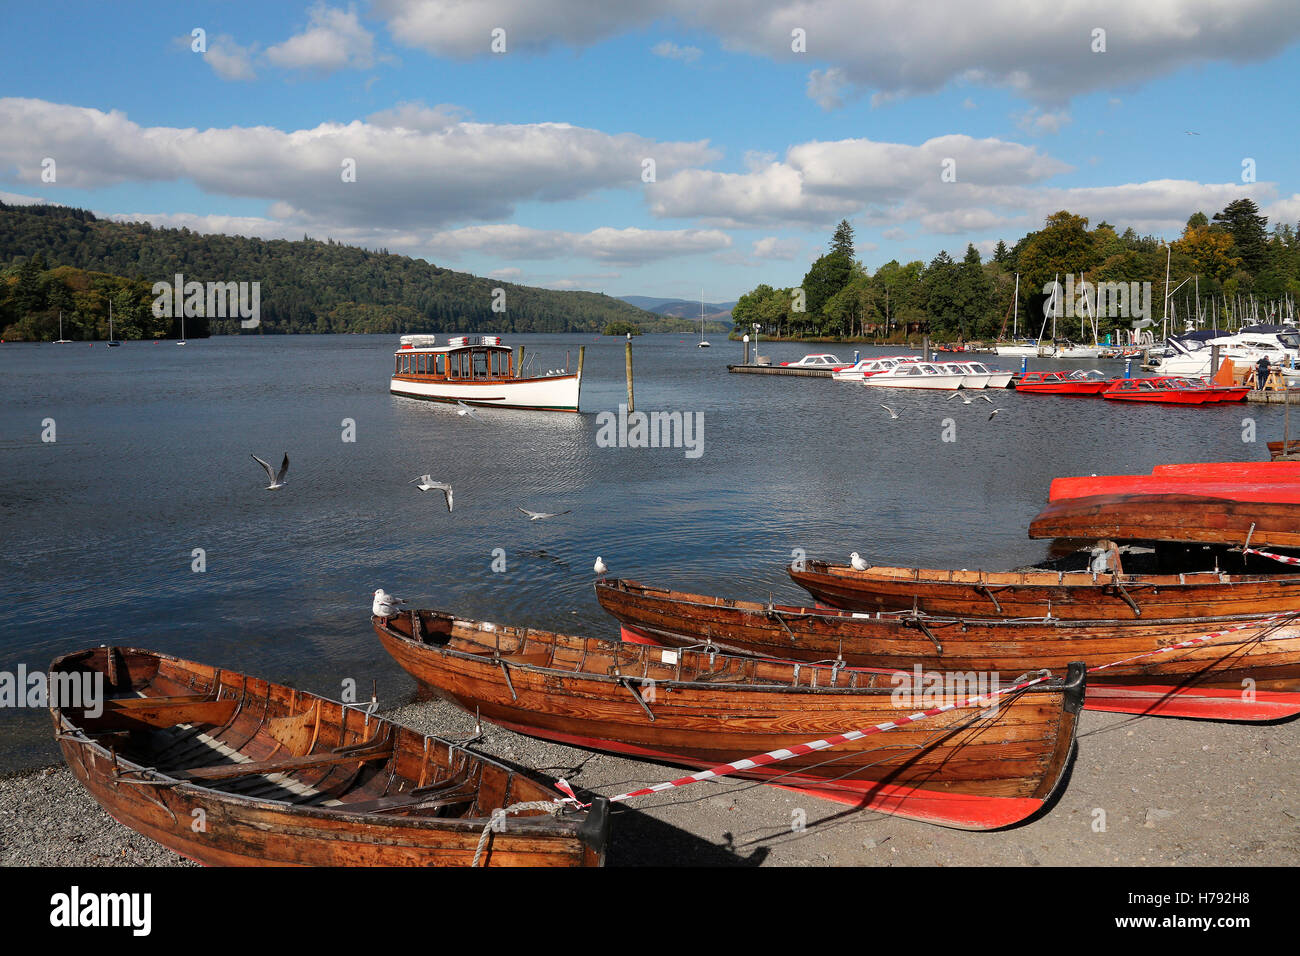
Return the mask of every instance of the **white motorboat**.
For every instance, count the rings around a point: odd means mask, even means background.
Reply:
[[[832,379],[840,381],[861,381],[866,377],[877,374],[892,368],[903,362],[913,362],[922,360],[920,356],[907,355],[903,356],[882,356],[861,359],[854,365],[836,370],[832,374]]]
[[[490,407],[578,412],[582,367],[581,354],[576,373],[565,370],[527,378],[515,369],[512,350],[502,344],[496,335],[450,337],[446,346],[437,347],[434,335],[403,335],[395,355],[395,368],[389,388],[393,394],[412,398]]]
[[[903,362],[891,369],[863,378],[863,385],[896,388],[954,390],[962,387],[966,374],[957,367],[923,362]]]
[[[966,378],[963,383],[963,388],[1007,388],[1014,373],[1006,370],[992,369],[980,362],[957,363],[966,371]]]

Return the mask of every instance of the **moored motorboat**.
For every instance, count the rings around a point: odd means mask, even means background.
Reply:
[[[1045,371],[1027,372],[1013,378],[1013,386],[1018,392],[1071,395],[1097,395],[1111,386],[1114,380],[1106,378],[1099,372],[1087,372],[1077,370],[1072,372],[1058,371]]]
[[[516,369],[512,350],[502,344],[498,336],[461,336],[449,338],[446,345],[438,346],[434,335],[404,335],[396,352],[394,372],[390,382],[390,392],[404,397],[487,407],[574,412],[579,410],[582,369],[582,349],[576,372],[559,371],[544,375],[526,376]]]
[[[1013,824],[1036,812],[1051,797],[1068,763],[1083,690],[1082,667],[1072,666],[1050,681],[973,707],[966,689],[941,680],[923,687],[909,674],[767,660],[688,649],[676,650],[616,643],[462,619],[441,612],[412,610],[391,618],[372,617],[373,629],[388,652],[421,683],[490,721],[529,735],[584,747],[709,769],[767,752],[788,750],[790,759],[738,769],[738,773],[858,806],[953,827],[985,829]],[[949,704],[965,706],[818,751],[802,751],[799,744],[894,721]]]
[[[949,390],[960,389],[965,378],[965,373],[956,367],[949,369],[943,364],[920,362],[906,362],[863,379],[863,384],[878,387]]]
[[[559,806],[564,794],[524,773],[436,737],[422,735],[359,708],[252,677],[145,650],[122,647],[101,647],[59,657],[49,668],[52,686],[99,685],[105,693],[84,696],[78,703],[51,700],[55,734],[70,769],[101,806],[118,821],[178,853],[209,865],[471,865],[487,830],[480,866],[598,865],[603,859],[609,824],[607,804],[598,800],[586,813],[567,809],[557,815],[534,804]]]
[[[903,356],[882,356],[861,359],[851,366],[839,368],[832,373],[832,379],[839,381],[860,381],[864,378],[874,375],[892,368],[903,362],[913,362],[921,360],[919,356],[907,355]]]
[[[601,606],[622,624],[624,640],[650,641],[676,647],[711,646],[725,651],[804,661],[843,661],[846,666],[982,672],[1017,672],[1043,667],[1056,671],[1073,659],[1100,670],[1090,676],[1087,708],[1149,715],[1268,721],[1300,712],[1300,612],[1281,620],[1257,616],[1171,620],[1063,620],[1056,618],[1001,620],[934,617],[909,613],[864,613],[718,598],[611,580],[595,584]],[[1219,639],[1167,653],[1172,645],[1219,632]],[[1256,693],[1244,696],[1241,689],[1248,678]]]

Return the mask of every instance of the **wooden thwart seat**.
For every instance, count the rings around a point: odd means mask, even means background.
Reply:
[[[186,696],[109,699],[103,702],[103,713],[97,717],[84,717],[87,732],[104,732],[113,730],[149,727],[170,727],[179,724],[224,724],[232,717],[238,704],[236,699],[218,699],[210,695],[186,695]]]
[[[362,744],[339,748],[319,753],[266,761],[251,761],[190,769],[186,770],[159,771],[179,780],[208,782],[232,779],[244,776],[291,772],[300,770],[347,763],[361,763],[390,758],[394,752],[391,738],[381,742],[374,740]]]

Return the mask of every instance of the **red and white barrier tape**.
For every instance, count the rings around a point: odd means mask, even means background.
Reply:
[[[794,757],[816,752],[920,721],[942,713],[971,706],[982,701],[985,705],[996,697],[1026,688],[1050,679],[1050,673],[981,695],[966,698],[961,701],[919,712],[888,722],[775,751],[721,765],[674,780],[608,798],[613,803],[780,762]],[[1163,654],[1214,641],[1235,632],[1259,627],[1288,618],[1300,620],[1300,616],[1293,612],[1261,618],[1127,658],[1087,668],[1089,674],[1145,657]],[[569,803],[580,809],[591,805],[580,802],[567,780],[559,779],[555,786],[567,796],[558,802]]]
[[[1010,686],[916,713],[891,721],[770,752],[711,768],[682,778],[629,792],[609,798],[611,803],[619,802],[635,797],[644,796],[706,780],[776,763],[795,757],[828,749],[840,744],[857,740],[923,720],[949,711],[977,705],[986,706],[995,698],[1050,680],[1052,675],[1046,671],[1037,677]],[[578,802],[566,780],[558,780],[557,787],[570,796],[563,802],[571,802],[581,808],[589,805]]]
[[[1159,655],[1202,644],[1211,643],[1220,638],[1239,631],[1260,627],[1288,618],[1296,618],[1297,614],[1293,613],[1274,615],[1224,629],[1161,648],[1127,658],[1088,668],[1088,673],[1104,670],[1145,657]]]
[[[1293,557],[1247,547],[1243,549],[1243,554],[1254,554],[1283,563],[1294,565],[1300,565],[1300,558]]]

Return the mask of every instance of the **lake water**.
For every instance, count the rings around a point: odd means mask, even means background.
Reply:
[[[1282,436],[1283,406],[1137,407],[1098,400],[989,392],[1003,412],[989,422],[990,405],[944,401],[949,394],[874,389],[825,379],[727,374],[726,364],[741,361],[741,343],[719,341],[700,351],[691,335],[646,335],[634,340],[636,409],[703,414],[703,454],[691,459],[685,449],[599,447],[597,413],[625,402],[624,340],[586,335],[519,335],[504,340],[538,356],[534,367],[560,367],[586,345],[581,415],[483,410],[470,418],[450,406],[390,396],[393,336],[246,336],[161,344],[0,345],[0,671],[44,669],[56,654],[109,642],[161,650],[337,697],[349,677],[367,697],[374,679],[386,705],[413,697],[416,684],[381,650],[368,625],[372,592],[380,586],[417,605],[453,610],[459,615],[613,638],[619,632],[594,599],[592,563],[600,554],[614,575],[701,592],[798,602],[806,597],[784,574],[794,550],[842,561],[855,549],[871,562],[1000,569],[1041,559],[1047,546],[1025,536],[1054,476],[1148,471],[1158,462],[1266,459],[1264,441]],[[0,709],[0,771],[57,761],[45,711]],[[775,363],[826,349],[850,360],[855,347],[763,343]],[[455,486],[455,510],[407,482],[426,472]],[[291,458],[287,487],[272,492],[251,453],[277,464],[285,451]],[[530,523],[517,507],[569,514]],[[1258,444],[1241,440],[1246,417],[1257,420]],[[192,571],[194,549],[204,549],[206,571]],[[343,442],[344,418],[355,421],[355,442]],[[56,442],[42,441],[45,419],[54,419]],[[494,548],[504,551],[505,571],[493,571]],[[955,425],[955,441],[943,441],[946,417]],[[1031,368],[1088,366],[1034,361]],[[1122,362],[1099,365],[1119,375]],[[892,422],[880,403],[899,409]]]

